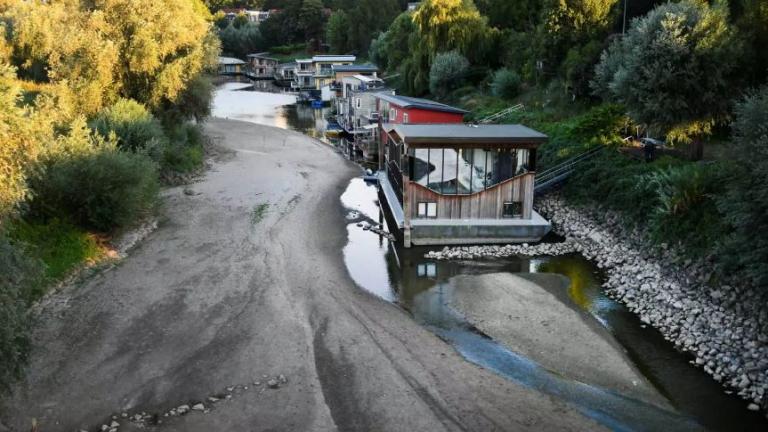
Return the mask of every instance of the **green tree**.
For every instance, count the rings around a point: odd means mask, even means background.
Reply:
[[[349,30],[350,24],[346,13],[342,10],[334,12],[329,19],[326,31],[326,38],[332,52],[339,53],[346,53],[349,49]]]
[[[543,5],[541,23],[537,28],[535,42],[539,57],[538,60],[543,60],[547,68],[552,71],[558,67],[569,49],[586,44],[595,39],[601,40],[609,31],[612,23],[612,8],[617,4],[618,0],[547,0]]]
[[[425,0],[414,14],[413,19],[419,29],[422,41],[433,57],[438,53],[455,50],[469,58],[475,58],[479,45],[484,45],[490,31],[488,25],[486,17],[482,16],[471,0]]]
[[[299,11],[298,21],[299,27],[304,35],[304,39],[308,42],[314,41],[315,48],[319,50],[320,38],[323,33],[323,27],[325,23],[324,7],[321,0],[304,0]]]
[[[440,96],[444,96],[450,91],[460,86],[467,75],[470,65],[468,60],[456,51],[452,51],[445,53],[441,53],[436,56],[430,69],[429,78],[429,85],[431,93]]]
[[[507,99],[512,99],[518,95],[520,91],[521,79],[517,72],[504,68],[494,72],[491,87],[492,92],[495,96]]]
[[[501,28],[509,28],[519,31],[532,31],[538,23],[542,4],[541,0],[475,0],[475,4],[480,12],[489,19],[489,24],[494,27]]]
[[[726,271],[733,274],[741,274],[758,287],[768,287],[768,237],[764,235],[768,228],[768,86],[764,86],[760,90],[749,95],[737,105],[735,121],[732,126],[734,146],[732,156],[735,162],[731,168],[735,174],[728,183],[729,192],[719,200],[721,211],[734,229],[733,234],[724,241],[720,253]],[[768,295],[768,290],[764,290],[764,295]]]
[[[739,53],[739,44],[728,24],[727,11],[721,7],[712,8],[703,3],[685,0],[679,3],[668,3],[655,9],[642,19],[637,20],[624,38],[616,40],[603,54],[597,67],[593,87],[599,95],[624,104],[633,120],[667,136],[671,142],[694,142],[692,156],[700,159],[702,152],[700,137],[710,133],[714,124],[726,116],[730,102],[726,95],[733,93],[731,78]]]

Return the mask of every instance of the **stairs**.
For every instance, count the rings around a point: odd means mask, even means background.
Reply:
[[[544,193],[554,187],[566,180],[579,164],[591,158],[603,150],[605,146],[598,146],[546,170],[537,173],[535,182],[534,191],[535,195]]]
[[[477,121],[478,124],[490,124],[502,119],[508,115],[514,112],[524,109],[524,104],[517,104],[517,105],[510,107]]]

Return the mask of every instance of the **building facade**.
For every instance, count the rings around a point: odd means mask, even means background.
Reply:
[[[405,246],[421,245],[474,244],[525,242],[538,241],[551,230],[550,224],[533,210],[536,151],[537,147],[548,139],[545,135],[521,125],[407,124],[385,124],[386,140],[384,151],[383,169],[379,175],[382,194],[402,233]]]
[[[335,101],[337,114],[337,121],[344,131],[342,138],[342,144],[348,153],[354,152],[356,156],[362,157],[370,161],[375,161],[378,157],[378,142],[376,138],[379,120],[379,114],[377,108],[377,94],[384,92],[392,94],[391,90],[386,89],[383,80],[373,76],[362,75],[344,76],[340,84],[341,89]]]
[[[268,56],[268,53],[248,54],[248,60],[251,76],[256,79],[273,79],[275,74],[276,69],[279,63],[277,59]]]

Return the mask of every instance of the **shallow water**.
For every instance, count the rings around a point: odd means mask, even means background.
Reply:
[[[344,259],[352,279],[363,289],[387,301],[398,303],[412,314],[414,318],[454,346],[466,359],[489,369],[511,380],[567,400],[585,414],[614,430],[690,430],[702,428],[726,431],[767,431],[768,422],[762,415],[747,411],[745,401],[723,393],[723,389],[702,371],[690,365],[690,357],[679,352],[654,329],[643,326],[639,319],[622,305],[606,297],[601,290],[602,276],[593,264],[579,255],[462,262],[431,261],[423,258],[428,248],[402,249],[386,238],[364,230],[357,223],[387,226],[387,220],[379,205],[375,186],[367,184],[361,179],[353,179],[340,201],[347,210],[348,243],[343,251]],[[562,378],[477,332],[458,314],[449,307],[450,279],[457,275],[480,274],[492,272],[529,273],[558,273],[568,277],[572,284],[561,298],[593,318],[610,331],[627,352],[634,363],[681,414],[674,414],[602,389]],[[242,83],[228,83],[218,89],[214,102],[213,115],[300,131],[315,137],[323,137],[328,109],[316,110],[295,103],[295,95],[264,92]]]

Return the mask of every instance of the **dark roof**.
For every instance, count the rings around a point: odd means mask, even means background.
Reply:
[[[540,144],[546,142],[548,136],[520,124],[492,125],[480,125],[458,124],[390,124],[384,125],[386,132],[395,132],[406,144],[450,144],[463,143],[470,144],[474,143],[481,144]]]
[[[383,100],[404,108],[412,108],[461,114],[466,114],[468,111],[440,103],[435,101],[425,99],[396,95],[382,94],[377,97]]]
[[[332,70],[335,72],[378,72],[378,67],[374,65],[370,64],[364,64],[356,65],[332,65]]]

